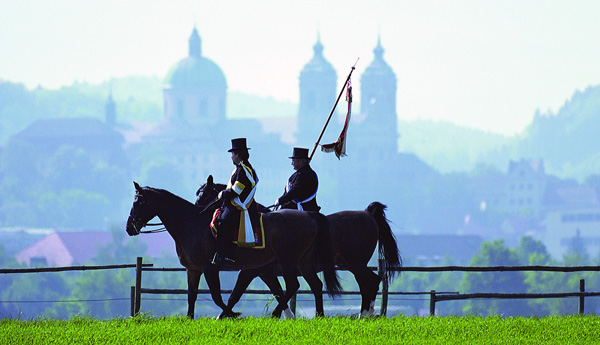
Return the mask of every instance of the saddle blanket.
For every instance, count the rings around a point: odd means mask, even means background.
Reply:
[[[243,242],[237,241],[239,234],[239,227],[236,228],[233,234],[232,242],[239,247],[258,249],[264,249],[266,241],[265,240],[265,235],[263,221],[263,213],[259,213],[259,222],[258,226],[253,227],[254,237],[257,240],[254,242]],[[210,226],[213,236],[216,238],[218,235],[217,219],[219,215],[222,211],[220,207],[214,212]]]

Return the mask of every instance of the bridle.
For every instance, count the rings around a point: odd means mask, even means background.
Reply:
[[[213,200],[204,208],[204,210],[212,206],[218,199],[219,190],[217,189],[215,184],[214,184],[207,190],[202,189],[202,192],[203,194],[209,191],[213,192],[215,196]],[[200,192],[200,188],[196,194],[197,196]],[[196,202],[196,206],[201,206],[197,204],[198,200],[197,198]]]
[[[140,220],[136,212],[132,217],[131,223],[133,227],[136,232],[136,235],[140,234],[144,234],[159,233],[167,231],[167,230],[163,223],[145,223]],[[178,223],[185,223],[199,216],[210,209],[213,205],[220,201],[218,198],[216,198],[201,210],[197,212],[185,219]],[[148,203],[142,193],[136,192],[135,196],[137,200],[138,205],[142,206]],[[147,226],[162,226],[162,228],[155,229],[143,231],[141,230]]]

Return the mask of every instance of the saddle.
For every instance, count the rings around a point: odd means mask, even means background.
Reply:
[[[259,211],[258,224],[252,224],[252,228],[256,242],[245,242],[243,239],[243,234],[241,234],[237,226],[233,233],[233,237],[230,240],[238,247],[257,249],[264,249],[266,241],[265,240],[265,234],[263,222],[262,218],[264,214]],[[217,220],[222,210],[221,208],[217,208],[213,214],[212,220],[210,224],[212,235],[216,238],[218,235],[218,222]]]

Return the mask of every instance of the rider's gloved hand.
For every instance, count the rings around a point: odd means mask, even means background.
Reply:
[[[218,194],[218,199],[231,199],[238,195],[230,189],[225,189]]]

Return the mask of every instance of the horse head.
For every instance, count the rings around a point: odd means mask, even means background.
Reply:
[[[127,221],[126,230],[130,236],[134,236],[140,234],[141,230],[150,220],[156,216],[157,212],[156,208],[148,198],[149,191],[148,187],[140,187],[138,183],[133,182],[136,190],[134,201]]]
[[[207,182],[200,186],[196,193],[196,200],[195,205],[201,207],[206,207],[212,202],[217,199],[218,193],[227,187],[223,184],[214,184],[212,175],[208,175]]]

